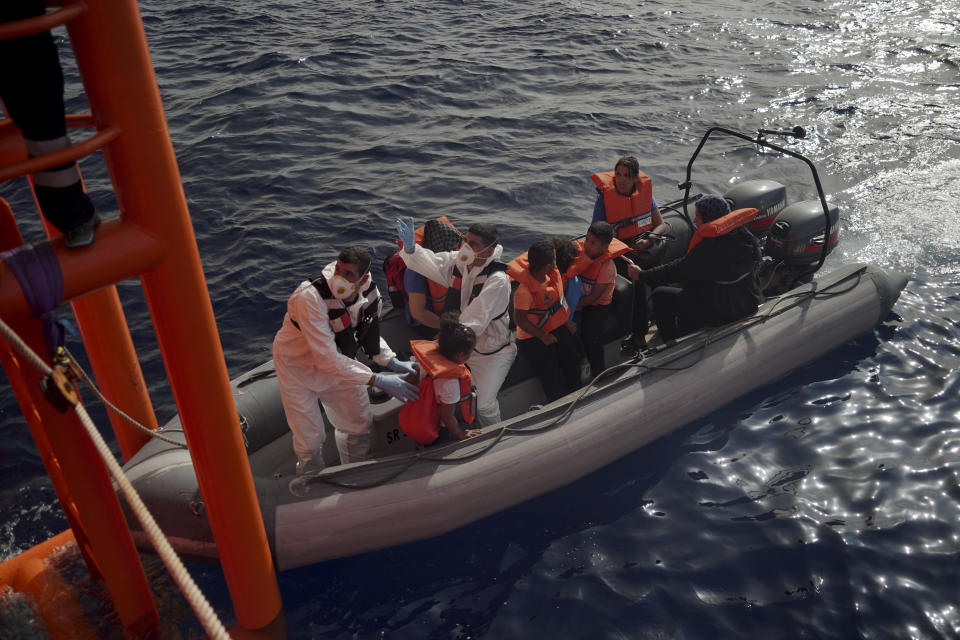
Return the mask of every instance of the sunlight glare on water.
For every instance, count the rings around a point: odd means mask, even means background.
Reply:
[[[597,196],[588,177],[626,154],[637,154],[660,203],[678,197],[688,160],[707,127],[722,126],[745,132],[800,125],[809,133],[803,141],[776,141],[810,157],[842,219],[840,242],[824,269],[861,261],[902,270],[914,276],[892,312],[874,331],[563,489],[434,539],[280,574],[291,638],[756,638],[959,637],[956,560],[960,551],[960,224],[960,3],[863,0],[807,3],[566,1],[409,3],[290,0],[274,3],[144,0],[141,7],[230,373],[235,376],[266,360],[290,291],[349,242],[367,242],[376,252],[374,274],[394,244],[394,218],[448,215],[455,223],[495,222],[509,258],[546,233],[583,234]],[[4,558],[61,531],[66,524],[9,388],[2,388],[0,415],[5,436],[0,455],[0,541]],[[791,202],[816,196],[803,163],[737,143],[704,150],[692,178],[699,190],[723,191],[742,179],[769,178],[785,184]],[[134,280],[119,287],[161,423],[175,413],[143,298]],[[113,216],[107,177],[94,161],[83,161],[84,178],[99,208]],[[217,609],[230,618],[230,603],[217,568],[194,568]],[[0,193],[24,219],[32,203],[22,187],[1,185]],[[82,111],[75,66],[65,64],[71,111]],[[27,220],[26,236],[37,237],[38,225]]]

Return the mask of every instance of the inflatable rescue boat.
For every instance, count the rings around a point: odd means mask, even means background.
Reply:
[[[784,186],[768,180],[741,182],[724,195],[738,208],[758,208],[753,230],[765,241],[764,288],[769,297],[755,315],[729,325],[702,330],[635,355],[621,353],[620,342],[629,330],[634,288],[628,280],[618,275],[614,296],[617,324],[609,328],[605,353],[609,369],[579,391],[547,404],[532,364],[519,356],[499,394],[503,422],[483,429],[483,436],[422,447],[405,435],[396,422],[401,402],[388,397],[373,398],[374,436],[369,460],[340,466],[329,423],[323,454],[326,469],[299,475],[271,361],[232,380],[232,388],[269,544],[281,570],[436,536],[569,483],[870,331],[887,316],[908,279],[904,275],[869,265],[847,265],[826,275],[814,276],[836,241],[839,218],[836,208],[828,206],[816,179],[820,200],[786,204]],[[206,515],[206,509],[186,447],[153,439],[126,464],[124,469],[176,549],[190,557],[216,559],[217,550]],[[660,261],[682,253],[693,229],[686,206],[696,200],[688,196],[666,206],[667,240],[652,247]],[[413,338],[401,312],[392,309],[381,321],[381,334],[395,347]],[[160,431],[175,441],[179,424],[176,418]],[[722,129],[710,129],[703,141],[716,132],[744,137]],[[135,532],[133,537],[147,549],[145,537]],[[760,136],[750,141],[772,146]]]

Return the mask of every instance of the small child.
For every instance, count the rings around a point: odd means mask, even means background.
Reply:
[[[548,401],[553,401],[580,387],[579,360],[572,334],[568,326],[569,310],[564,294],[562,278],[556,264],[556,255],[553,243],[548,238],[536,242],[530,247],[526,255],[513,260],[508,267],[508,274],[520,284],[514,295],[514,316],[517,327],[518,349],[535,366]]]
[[[411,349],[420,368],[419,400],[405,403],[401,409],[398,417],[399,425],[406,434],[420,444],[430,444],[437,440],[441,423],[456,439],[461,440],[481,435],[482,430],[469,428],[465,431],[461,428],[455,411],[459,407],[464,421],[468,426],[474,423],[476,394],[472,387],[470,371],[465,365],[476,343],[476,337],[472,329],[459,323],[459,313],[447,312],[440,316],[439,334],[436,341],[420,340],[411,341]]]

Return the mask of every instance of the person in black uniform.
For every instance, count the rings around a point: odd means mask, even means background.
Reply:
[[[71,146],[66,127],[64,99],[64,80],[56,46],[49,30],[0,42],[0,98],[7,114],[22,132],[29,155],[35,157]],[[94,242],[94,230],[101,219],[83,188],[76,162],[71,161],[33,174],[34,190],[43,215],[63,233],[66,246],[72,248],[88,246]],[[0,4],[0,24],[43,15],[46,7],[41,0],[2,0]]]
[[[654,288],[652,299],[657,326],[664,340],[674,339],[705,326],[718,326],[738,320],[755,313],[761,300],[757,274],[761,254],[758,241],[744,225],[716,237],[705,237],[686,254],[675,261],[646,270],[631,265],[629,276],[659,287]],[[698,226],[718,219],[730,213],[729,203],[719,195],[707,194],[697,202],[695,222]],[[679,287],[665,284],[679,282]]]

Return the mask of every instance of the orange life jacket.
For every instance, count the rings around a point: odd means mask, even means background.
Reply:
[[[439,435],[440,419],[434,384],[434,379],[460,379],[460,398],[458,402],[464,422],[472,424],[476,418],[474,408],[476,396],[471,385],[471,375],[469,370],[464,364],[457,364],[440,355],[436,341],[416,340],[410,343],[411,351],[426,374],[420,382],[418,400],[404,403],[398,415],[399,426],[407,435],[420,444],[429,444],[435,441]]]
[[[528,287],[533,295],[535,307],[526,311],[527,319],[533,324],[547,333],[566,323],[569,318],[569,309],[564,296],[564,286],[560,272],[556,268],[549,274],[544,282],[539,282],[532,277],[529,268],[529,261],[525,252],[507,264],[507,273],[510,278]]]
[[[428,287],[427,302],[434,313],[439,316],[443,313],[445,305],[446,296],[448,291],[448,287],[427,278]]]
[[[630,252],[631,248],[617,238],[613,238],[607,247],[606,252],[596,259],[588,257],[584,250],[584,241],[576,240],[579,251],[577,257],[564,274],[565,279],[569,279],[579,275],[581,279],[583,295],[588,295],[595,284],[601,268],[605,262]]]
[[[758,212],[757,208],[746,208],[733,211],[715,220],[700,225],[692,237],[688,247],[688,252],[694,248],[704,237],[718,237],[724,235],[737,228],[746,224],[755,218]]]
[[[634,191],[629,197],[622,196],[616,190],[614,184],[614,172],[605,172],[593,174],[591,178],[599,190],[603,195],[606,221],[614,226],[617,237],[623,240],[629,240],[652,227],[652,180],[641,171],[638,176],[638,181]]]

